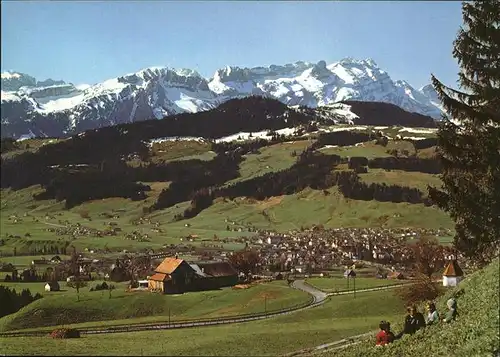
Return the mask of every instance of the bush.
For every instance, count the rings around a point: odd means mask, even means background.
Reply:
[[[96,291],[107,290],[111,287],[105,282],[101,283],[103,284],[96,284],[95,287],[91,288],[90,291]]]
[[[399,288],[397,292],[398,296],[404,301],[407,306],[410,306],[425,301],[432,301],[442,294],[443,290],[441,286],[436,284],[432,280],[425,276],[421,276],[415,284],[412,284]]]
[[[91,216],[90,215],[88,210],[81,210],[79,213],[81,218],[86,219],[87,219]]]
[[[50,333],[50,337],[57,339],[78,338],[80,338],[80,333],[78,330],[69,328],[60,328],[62,329],[57,329],[53,331]]]

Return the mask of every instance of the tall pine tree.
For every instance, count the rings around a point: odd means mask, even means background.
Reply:
[[[500,0],[490,0],[462,3],[463,24],[454,43],[453,57],[457,59],[460,67],[459,80],[460,90],[453,89],[443,84],[432,74],[432,83],[449,117],[444,117],[438,132],[439,156],[443,166],[442,185],[441,189],[429,188],[430,196],[438,206],[449,213],[454,220],[456,228],[455,245],[458,250],[479,264],[485,264],[498,254],[500,235]]]

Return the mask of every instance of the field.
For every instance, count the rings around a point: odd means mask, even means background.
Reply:
[[[72,242],[78,250],[91,249],[129,250],[130,251],[148,248],[158,249],[167,244],[180,244],[182,238],[192,234],[200,236],[198,240],[191,243],[195,246],[201,244],[201,239],[211,243],[215,234],[219,238],[249,235],[248,228],[274,229],[282,231],[319,224],[329,228],[344,227],[376,227],[453,228],[453,223],[447,214],[433,207],[426,207],[422,204],[395,203],[374,201],[364,201],[345,199],[334,187],[327,191],[331,194],[325,195],[323,191],[308,189],[293,195],[274,197],[264,201],[259,201],[240,198],[233,200],[219,200],[213,205],[194,218],[177,222],[173,221],[174,215],[183,211],[190,203],[184,202],[170,208],[152,213],[149,217],[152,222],[158,222],[164,233],[155,232],[152,224],[137,225],[132,222],[142,216],[142,207],[153,202],[153,198],[157,191],[149,192],[151,196],[146,202],[136,202],[120,198],[111,198],[86,203],[69,210],[63,209],[63,204],[51,201],[33,201],[30,195],[41,190],[37,186],[19,191],[2,191],[2,209],[0,213],[1,230],[5,244],[0,247],[0,251],[11,256],[15,246],[18,252],[29,251],[29,247],[38,247],[70,237],[56,235],[46,229],[62,226],[61,222],[67,221],[102,230],[109,226],[110,221],[121,228],[122,232],[115,236],[108,236],[100,238],[88,236],[79,237]],[[135,231],[148,235],[149,242],[126,239],[126,235]],[[419,176],[415,174],[410,184],[421,186],[434,179],[431,175],[426,175],[418,182]],[[239,243],[229,242],[222,245],[224,250],[242,249],[243,245]],[[241,228],[241,232],[235,233],[227,230],[228,222],[234,222],[232,228]],[[104,212],[116,214],[119,218],[111,219],[100,216]],[[82,212],[87,212],[91,220],[81,218]],[[15,215],[19,216],[18,223],[8,217]],[[5,238],[9,234],[20,238]],[[28,232],[32,237],[24,237]]]
[[[334,292],[353,291],[355,283],[356,290],[387,286],[404,283],[404,280],[399,280],[381,279],[366,277],[356,277],[354,283],[353,279],[349,279],[349,286],[348,283],[348,279],[341,277],[334,277],[330,278],[322,277],[312,278],[306,279],[306,282],[311,285],[320,290],[327,292]]]
[[[370,142],[362,143],[356,146],[336,147],[325,146],[324,148],[319,149],[321,153],[330,155],[334,154],[343,157],[347,157],[362,156],[371,159],[378,157],[387,157],[392,156],[386,151],[393,150],[407,150],[409,154],[415,153],[415,149],[411,143],[407,141],[390,141],[386,147],[380,145],[376,145],[374,142]]]
[[[61,292],[44,293],[44,298],[38,300],[15,313],[0,319],[0,331],[4,331],[51,326],[63,324],[77,324],[81,327],[139,323],[161,321],[171,321],[195,319],[204,319],[274,311],[308,302],[310,298],[307,293],[290,288],[282,280],[269,283],[259,284],[246,289],[238,289],[226,288],[219,290],[186,293],[182,295],[169,295],[155,294],[148,291],[136,292],[125,292],[125,284],[113,283],[117,287],[110,298],[107,291],[88,292],[89,288],[98,282],[91,282],[88,287],[81,289],[79,302],[74,289],[67,288],[65,283],[61,283]],[[44,283],[2,283],[1,285],[17,288],[29,288],[34,292],[41,291],[32,285],[44,286]]]
[[[267,173],[278,171],[291,167],[296,162],[296,157],[291,154],[295,152],[299,154],[312,143],[307,140],[302,140],[298,141],[280,143],[259,149],[260,154],[253,154],[245,155],[245,160],[240,165],[240,177],[230,181],[228,183],[236,182],[258,176],[261,176]]]
[[[114,257],[123,251],[163,250],[166,245],[186,244],[186,236],[197,235],[196,239],[188,244],[197,247],[203,245],[222,245],[222,251],[242,250],[244,243],[238,242],[234,238],[251,236],[256,229],[284,231],[321,224],[327,228],[355,227],[370,228],[453,228],[453,222],[447,214],[437,208],[416,204],[356,200],[346,199],[335,186],[325,191],[309,189],[290,195],[273,197],[262,201],[240,197],[233,200],[218,198],[213,205],[194,218],[178,221],[173,218],[190,206],[189,200],[146,215],[142,209],[151,206],[157,199],[161,191],[169,186],[170,182],[144,182],[151,187],[146,199],[141,201],[119,198],[110,198],[86,202],[69,210],[64,208],[64,203],[53,200],[34,200],[32,196],[43,191],[39,185],[17,191],[2,189],[0,193],[0,225],[1,229],[0,254],[6,262],[14,262],[20,266],[26,266],[35,256],[53,256],[42,250],[70,243],[79,251],[97,251],[90,257],[101,258],[106,250],[106,257]],[[261,148],[258,153],[245,155],[245,159],[240,165],[240,177],[226,183],[231,183],[291,167],[297,158],[292,153],[300,154],[314,139],[285,142]],[[211,160],[214,155],[208,142],[191,140],[153,142],[151,153],[154,161],[169,161],[196,158]],[[418,188],[425,192],[427,185],[439,186],[441,180],[437,176],[417,172],[391,171],[369,169],[368,173],[359,175],[362,181],[368,182],[404,185]],[[319,152],[347,156],[388,157],[387,150],[411,150],[412,144],[406,141],[390,141],[386,148],[369,141],[358,146],[320,148]],[[115,226],[121,230],[116,235],[99,237],[78,234],[74,237],[70,234],[76,224],[91,229],[108,230]],[[25,151],[28,144],[31,150],[49,142],[39,140],[21,142]],[[391,136],[402,128],[385,128],[384,132]],[[26,262],[13,256],[15,251],[17,255],[30,255]],[[439,237],[444,242],[450,242],[450,237]],[[140,217],[151,221],[139,222]],[[58,233],[53,230],[67,230]]]
[[[321,306],[284,316],[262,321],[223,326],[165,331],[126,333],[116,333],[111,336],[105,335],[85,336],[79,339],[59,341],[45,337],[15,338],[3,338],[3,353],[11,355],[28,354],[77,355],[166,355],[187,356],[192,355],[245,356],[280,355],[307,347],[311,347],[372,330],[376,327],[381,319],[398,320],[403,318],[403,304],[390,291],[359,293],[355,298],[350,295],[333,297]],[[154,343],[143,343],[153,339]],[[189,343],[185,342],[189,334]],[[381,299],[384,303],[380,304]]]
[[[420,190],[425,194],[427,194],[427,186],[440,187],[442,183],[438,175],[435,175],[418,172],[412,172],[396,170],[387,171],[383,169],[369,169],[368,173],[359,174],[362,181],[368,183],[384,183],[388,185],[396,185],[413,187]]]

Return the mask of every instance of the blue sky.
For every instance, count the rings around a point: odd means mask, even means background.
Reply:
[[[452,44],[461,23],[461,3],[457,1],[433,2],[398,1],[394,2],[306,1],[300,2],[186,1],[182,2],[166,1],[137,2],[99,1],[78,2],[74,1],[2,1],[1,22],[1,69],[18,71],[30,74],[41,80],[46,78],[61,79],[77,84],[86,83],[91,84],[151,66],[163,66],[191,68],[208,77],[224,65],[252,66],[289,63],[301,60],[315,62],[322,60],[331,63],[346,57],[371,58],[394,79],[405,79],[416,88],[429,83],[431,71],[447,84],[456,84],[458,66],[451,56]]]

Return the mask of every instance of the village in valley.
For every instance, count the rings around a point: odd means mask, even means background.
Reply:
[[[262,356],[305,357],[500,357],[500,189],[500,26],[500,0],[478,2],[446,2],[428,6],[415,2],[212,2],[2,2],[2,39],[0,177],[0,355]]]
[[[396,279],[407,280],[416,277],[415,263],[417,258],[412,247],[421,237],[434,239],[452,234],[449,230],[397,228],[338,228],[326,229],[320,225],[312,228],[284,233],[247,228],[256,234],[249,237],[236,237],[241,228],[237,229],[234,237],[204,239],[193,233],[179,239],[179,245],[171,244],[159,250],[149,249],[142,253],[121,252],[117,258],[106,257],[106,250],[84,248],[82,252],[72,252],[60,255],[71,256],[63,260],[59,254],[32,260],[25,268],[17,267],[11,263],[3,263],[1,270],[5,273],[4,282],[27,281],[40,281],[48,291],[53,291],[56,281],[80,279],[88,281],[99,280],[119,282],[131,281],[130,289],[171,292],[179,292],[166,287],[173,273],[180,269],[188,280],[201,279],[200,286],[191,288],[201,290],[236,285],[240,282],[248,282],[261,279],[267,280],[333,276],[336,272],[354,267],[372,267],[361,275],[375,279]],[[105,236],[104,232],[77,224],[72,228],[46,228],[51,232],[62,232],[63,234]],[[447,261],[455,261],[462,258],[451,246],[440,247],[439,262],[433,273],[438,273]],[[227,242],[239,243],[245,247],[242,251],[232,252],[223,248]],[[255,254],[245,264],[232,257],[246,252]],[[146,221],[150,225],[160,230],[160,224]]]

